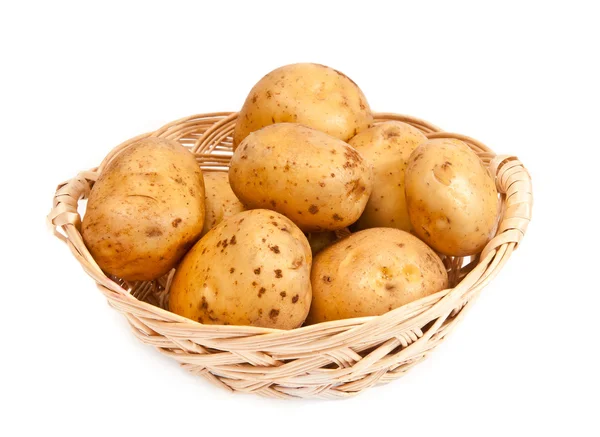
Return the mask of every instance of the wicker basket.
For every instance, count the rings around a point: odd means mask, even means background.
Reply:
[[[204,325],[166,311],[169,285],[175,271],[158,280],[149,282],[128,282],[104,274],[85,247],[80,232],[81,221],[77,203],[88,196],[91,187],[106,164],[125,147],[144,137],[155,136],[173,139],[190,148],[205,171],[226,171],[232,152],[231,139],[237,113],[213,113],[192,116],[171,123],[154,132],[136,137],[116,147],[96,169],[82,172],[72,179],[58,186],[48,220],[56,236],[66,243],[86,272],[94,279],[111,306],[127,317],[136,338],[176,360],[186,369],[226,389],[279,398],[301,397],[342,398],[356,394],[369,387],[396,379],[425,358],[450,332],[482,289],[500,270],[524,235],[531,216],[532,196],[530,175],[514,156],[497,156],[483,144],[465,136],[447,133],[424,121],[415,118],[386,113],[376,114],[376,122],[396,120],[411,124],[431,138],[453,137],[463,140],[479,155],[495,177],[502,204],[497,234],[478,256],[466,258],[442,257],[449,273],[450,288],[379,316],[333,321],[286,331],[256,327]]]

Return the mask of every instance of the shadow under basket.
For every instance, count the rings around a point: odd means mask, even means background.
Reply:
[[[167,311],[169,286],[175,270],[159,280],[144,282],[128,282],[105,274],[91,256],[82,239],[78,203],[87,197],[96,179],[108,162],[123,149],[142,138],[153,136],[176,140],[191,150],[204,171],[226,171],[232,152],[232,134],[238,113],[210,113],[183,118],[152,132],[131,139],[112,150],[98,168],[79,173],[76,177],[58,186],[48,221],[56,236],[66,243],[85,271],[94,279],[111,306],[125,316],[138,339],[177,361],[186,369],[228,390],[253,393],[274,398],[346,398],[375,385],[386,383],[399,377],[425,358],[448,334],[465,313],[485,285],[495,277],[522,239],[530,219],[533,200],[530,176],[517,157],[495,155],[488,147],[470,137],[444,132],[427,122],[412,117],[386,113],[375,114],[376,123],[392,120],[408,123],[424,132],[428,138],[455,138],[465,141],[487,165],[496,182],[501,204],[497,233],[480,254],[469,258],[442,257],[449,274],[450,288],[378,316],[327,322],[287,331],[247,326],[204,325]]]

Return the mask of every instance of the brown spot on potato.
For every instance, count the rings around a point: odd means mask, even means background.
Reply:
[[[172,221],[172,226],[176,228],[178,227],[178,226],[182,221],[182,219],[181,218],[177,218]]]
[[[261,268],[260,267],[255,269],[254,268],[254,272],[256,275],[260,275],[261,272]]]
[[[266,93],[266,95],[267,99],[271,99],[272,98],[272,94],[271,91],[267,90]]]
[[[260,299],[265,292],[266,292],[266,288],[265,287],[261,287],[258,292],[258,296]]]
[[[271,199],[270,204],[273,205],[271,206],[275,208],[277,205],[276,201],[272,200]]]
[[[400,136],[400,133],[394,129],[393,128],[385,131],[384,134],[385,138],[388,139]]]
[[[208,304],[206,300],[205,296],[202,296],[201,303],[201,309],[206,309],[208,308]]]
[[[252,97],[252,103],[256,103],[257,99],[258,99],[258,95],[255,93]]]
[[[334,221],[341,221],[344,219],[336,213],[332,215],[332,217]]]
[[[330,276],[324,275],[322,278],[323,281],[329,283],[333,282],[332,281],[332,278]]]
[[[433,175],[437,181],[446,186],[450,185],[454,176],[454,172],[451,167],[445,163],[441,165],[436,165],[433,170]]]
[[[293,295],[292,302],[293,303],[295,303],[293,304],[297,303],[298,299],[299,301],[299,296],[297,293],[294,297]]]
[[[363,193],[366,189],[366,187],[365,186],[361,184],[359,179],[355,179],[345,184],[346,191],[347,189],[346,195],[348,196],[355,195],[359,195]]]
[[[230,270],[230,274],[234,273],[235,269],[236,268],[231,267]]]
[[[310,206],[308,210],[310,212],[308,213],[314,214],[318,213],[319,209],[316,205],[315,206],[314,204]]]
[[[151,227],[146,229],[146,236],[149,237],[157,237],[162,235],[164,233],[163,232],[160,228],[156,227]]]
[[[270,314],[269,312],[269,317],[272,319],[276,319],[278,316],[280,311],[276,309],[271,309]]]
[[[274,271],[276,279],[277,278],[281,278],[283,277],[282,272],[282,270],[280,269],[275,269]]]
[[[237,242],[236,237],[235,235],[231,237],[229,244],[231,245],[235,245]]]
[[[404,243],[397,243],[397,245],[399,248],[403,248],[405,245]]]
[[[276,254],[279,254],[280,253],[280,249],[279,249],[278,245],[273,245],[275,246],[269,246],[269,249]]]
[[[281,291],[283,292],[280,292],[280,296],[283,298],[285,298],[287,294],[285,291]]]
[[[295,259],[292,264],[292,269],[297,269],[303,265],[303,261],[304,262],[302,257]]]
[[[397,287],[396,286],[390,283],[388,283],[385,285],[385,289],[389,291],[393,290]]]
[[[324,187],[325,187],[326,184],[323,182],[319,182],[319,186]]]

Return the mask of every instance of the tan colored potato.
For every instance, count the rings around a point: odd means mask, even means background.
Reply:
[[[204,324],[245,325],[284,329],[292,329],[300,326],[307,316],[311,301],[310,270],[312,259],[310,248],[305,236],[290,220],[276,212],[258,209],[239,213],[221,222],[200,240],[185,257],[178,268],[171,285],[169,305],[172,312]]]
[[[407,202],[410,219],[416,234],[438,252],[454,256],[466,256],[480,252],[495,232],[498,214],[498,196],[494,180],[486,167],[476,154],[462,141],[451,139],[435,139],[428,141],[417,148],[410,156],[405,178]]]
[[[224,172],[204,172],[205,194],[205,203],[206,211],[202,236],[224,219],[243,211],[245,208],[233,192],[229,184],[228,173]]]
[[[204,219],[204,186],[202,173],[192,154],[177,142],[153,137],[141,140],[118,154],[106,167],[92,188],[82,226],[82,234],[85,244],[99,266],[106,272],[127,280],[152,280],[167,273],[199,238]]]
[[[337,241],[337,237],[335,231],[328,231],[324,232],[315,232],[307,234],[307,239],[311,248],[312,253],[313,257],[319,252],[332,244]]]
[[[283,66],[269,73],[254,86],[247,98],[238,116],[234,132],[233,143],[235,149],[248,134],[270,124],[286,122],[300,123],[326,133],[341,140],[346,141],[361,131],[369,127],[373,120],[371,110],[363,93],[353,81],[338,71],[322,65],[309,63],[301,63]]]
[[[380,315],[406,304],[444,289],[448,284],[447,273],[439,257],[424,243],[407,232],[391,228],[373,228],[358,232],[321,251],[315,258],[312,266],[311,279],[314,300],[306,323],[315,323],[348,318]]]
[[[295,123],[282,123],[268,126],[249,135],[235,152],[230,163],[229,178],[234,194],[249,208],[268,208],[284,214],[306,232],[314,232],[341,229],[356,221],[363,211],[371,191],[372,179],[370,166],[355,149],[344,142],[319,131]]]
[[[359,219],[354,225],[354,229],[359,230],[377,227],[390,227],[410,231],[411,227],[406,204],[404,180],[405,170],[409,156],[416,147],[427,140],[426,136],[418,129],[408,124],[396,121],[387,121],[360,133],[350,140],[349,144],[362,154],[365,159],[372,164],[374,177],[373,182],[373,190],[363,213]]]

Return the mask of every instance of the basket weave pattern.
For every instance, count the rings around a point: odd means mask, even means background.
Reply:
[[[86,272],[94,279],[111,306],[126,317],[136,338],[176,360],[186,369],[228,390],[247,392],[278,398],[301,397],[340,398],[351,396],[369,387],[396,379],[422,360],[443,340],[465,313],[483,287],[498,273],[524,235],[530,219],[533,200],[529,174],[516,157],[496,155],[480,142],[461,135],[448,133],[424,121],[411,117],[387,113],[376,114],[376,122],[395,120],[406,122],[423,131],[428,138],[457,138],[466,142],[481,158],[494,176],[502,200],[497,234],[478,256],[466,258],[442,257],[449,273],[450,288],[379,316],[333,321],[286,331],[257,327],[204,325],[167,311],[169,286],[175,270],[159,280],[146,282],[127,282],[105,274],[90,255],[81,237],[81,218],[77,211],[79,202],[87,197],[91,187],[106,164],[123,149],[144,137],[155,136],[176,140],[192,150],[204,171],[226,171],[232,152],[232,133],[238,113],[211,113],[184,118],[171,123],[154,132],[135,137],[116,147],[96,169],[79,173],[76,177],[58,186],[48,220],[56,236],[66,243]]]

